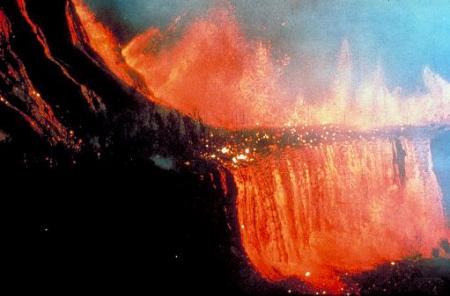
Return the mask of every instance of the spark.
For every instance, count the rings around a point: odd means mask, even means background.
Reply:
[[[236,159],[239,160],[246,160],[247,158],[247,156],[243,154],[240,154],[236,156]]]

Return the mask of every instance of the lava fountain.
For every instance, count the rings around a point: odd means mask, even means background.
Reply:
[[[146,88],[153,94],[150,99],[196,118],[208,125],[236,132],[255,133],[253,140],[235,144],[235,138],[223,147],[210,140],[205,157],[224,166],[232,173],[237,189],[236,205],[242,245],[251,264],[266,280],[277,281],[293,277],[331,291],[340,291],[343,286],[340,276],[344,273],[356,273],[374,268],[378,265],[418,254],[430,257],[432,249],[449,236],[448,221],[443,209],[441,191],[433,171],[430,144],[431,132],[404,133],[404,128],[420,130],[434,125],[447,126],[450,122],[450,84],[426,67],[422,73],[427,91],[410,95],[386,87],[382,70],[379,66],[358,88],[352,84],[352,56],[349,44],[344,41],[338,59],[334,80],[324,93],[324,98],[315,102],[308,101],[299,91],[283,88],[283,69],[289,64],[289,56],[276,61],[272,58],[270,43],[248,40],[241,30],[232,8],[214,9],[207,15],[194,20],[188,27],[180,31],[177,26],[179,18],[165,30],[151,28],[135,38],[121,51],[111,32],[96,20],[94,14],[79,0],[72,0],[86,33],[84,37],[118,77],[130,84],[129,67],[144,77]],[[295,138],[295,144],[283,141],[274,130],[288,129]],[[255,139],[272,139],[264,153]],[[340,128],[342,137],[324,127],[330,124]],[[68,12],[68,22],[73,24],[73,16]],[[74,44],[79,37],[74,33],[72,37]]]

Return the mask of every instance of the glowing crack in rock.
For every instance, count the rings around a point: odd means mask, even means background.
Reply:
[[[26,67],[13,50],[9,44],[9,40],[12,36],[11,25],[7,17],[1,9],[0,12],[0,59],[8,59],[14,61],[5,67],[0,67],[0,86],[4,89],[13,89],[12,94],[13,100],[8,96],[0,91],[0,104],[5,105],[6,107],[15,111],[39,134],[46,135],[52,144],[56,144],[60,142],[65,142],[69,143],[69,133],[56,117],[50,105],[42,98],[40,93],[37,91],[28,75]],[[24,4],[20,0],[18,4]]]

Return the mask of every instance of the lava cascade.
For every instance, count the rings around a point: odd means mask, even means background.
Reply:
[[[449,238],[442,202],[442,195],[431,165],[430,141],[425,139],[391,139],[361,140],[351,144],[336,143],[298,149],[288,148],[277,150],[247,166],[232,169],[238,191],[237,198],[238,219],[241,226],[241,239],[250,261],[265,278],[275,281],[291,277],[302,279],[316,287],[338,291],[343,286],[339,279],[345,272],[353,273],[371,269],[382,263],[398,260],[421,253],[426,257],[431,256],[432,247],[437,247],[443,238]]]
[[[254,161],[246,165],[237,165],[231,161],[226,167],[232,172],[237,188],[237,209],[243,247],[250,261],[265,278],[275,281],[293,277],[335,291],[344,285],[338,278],[344,271],[354,273],[370,269],[380,264],[418,254],[429,255],[432,249],[449,236],[442,204],[442,194],[432,169],[429,138],[398,138],[376,137],[372,139],[362,139],[305,146],[300,148],[278,147],[268,154],[256,156]],[[388,89],[380,66],[357,87],[353,82],[352,55],[349,44],[344,41],[338,57],[334,78],[321,99],[312,101],[304,97],[299,89],[286,89],[283,82],[284,70],[289,63],[290,57],[274,60],[270,45],[266,42],[249,40],[242,31],[231,8],[211,10],[206,16],[198,18],[182,30],[178,29],[179,18],[166,30],[151,28],[134,39],[120,52],[128,65],[123,64],[117,53],[118,46],[112,34],[103,26],[80,0],[73,0],[91,46],[120,79],[127,65],[144,77],[147,86],[155,95],[147,98],[196,118],[209,125],[226,129],[236,129],[330,124],[362,130],[385,129],[389,127],[437,125],[450,124],[450,84],[426,66],[423,72],[423,79],[426,91],[407,95],[399,89]]]

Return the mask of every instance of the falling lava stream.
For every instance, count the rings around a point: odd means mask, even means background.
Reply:
[[[116,77],[152,102],[172,108],[206,125],[205,132],[196,153],[203,159],[230,173],[236,189],[235,203],[241,244],[249,262],[263,278],[275,282],[294,278],[307,283],[311,291],[320,290],[337,293],[357,292],[351,282],[343,279],[345,274],[356,274],[373,269],[380,265],[420,254],[427,259],[449,237],[448,219],[445,215],[441,189],[433,169],[430,143],[434,135],[448,129],[450,104],[450,84],[426,67],[423,76],[428,92],[407,98],[386,88],[380,70],[376,72],[367,85],[357,92],[362,99],[356,103],[350,99],[351,56],[348,44],[344,42],[338,62],[337,78],[329,92],[330,101],[313,106],[307,111],[302,97],[287,107],[273,99],[274,95],[287,95],[279,86],[276,77],[284,62],[275,63],[270,60],[270,47],[262,43],[250,44],[242,37],[237,21],[229,11],[214,10],[207,18],[197,20],[174,46],[158,54],[148,49],[148,43],[164,40],[164,33],[154,28],[135,38],[122,50],[112,34],[80,0],[67,1],[66,18],[73,46],[85,51],[96,51],[104,64]],[[17,60],[17,69],[9,68],[10,76],[16,77],[30,101],[28,112],[19,112],[39,134],[50,134],[53,142],[64,142],[72,136],[55,117],[52,111],[34,88],[21,61]],[[19,8],[41,43],[48,58],[64,71],[64,66],[54,59],[39,29],[27,14],[24,0],[17,0]],[[92,109],[102,109],[97,96],[81,84],[76,84]],[[0,41],[9,39],[10,24],[0,10]],[[1,95],[0,102],[11,108],[15,107]],[[14,57],[14,53],[6,47],[5,53]],[[228,87],[218,93],[217,88],[224,85]],[[349,118],[354,118],[354,125],[348,125]],[[236,118],[242,113],[248,114],[246,118]],[[69,80],[74,80],[69,74],[63,71]],[[230,184],[224,181],[222,185],[226,189]],[[207,79],[216,72],[216,79]]]
[[[75,7],[92,46],[118,76],[130,85],[128,73],[130,66],[143,76],[147,86],[154,94],[149,99],[195,117],[208,125],[219,128],[207,133],[199,150],[201,157],[216,163],[231,172],[237,189],[236,206],[242,246],[253,267],[269,281],[297,278],[317,288],[339,293],[348,290],[341,275],[369,270],[384,263],[399,260],[419,253],[429,258],[433,249],[449,237],[440,188],[432,168],[430,142],[436,126],[444,126],[449,119],[445,114],[449,104],[446,95],[450,85],[426,67],[423,76],[429,92],[407,98],[386,88],[380,68],[357,93],[351,90],[352,65],[349,45],[345,41],[338,58],[336,77],[328,93],[331,101],[307,107],[302,97],[288,107],[276,104],[284,101],[286,93],[280,88],[279,73],[288,61],[271,61],[269,45],[262,43],[252,43],[245,39],[231,9],[212,10],[209,15],[194,22],[174,45],[161,51],[157,47],[176,30],[177,19],[164,33],[155,27],[136,37],[119,53],[114,36],[103,26],[80,0],[74,0]],[[358,100],[350,99],[356,95]]]

